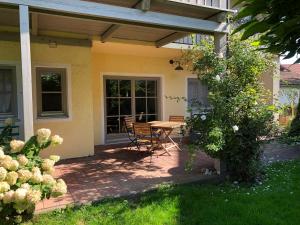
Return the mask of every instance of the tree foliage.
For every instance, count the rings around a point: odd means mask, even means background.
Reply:
[[[285,58],[290,58],[300,53],[300,0],[239,0],[236,5],[242,5],[242,6],[238,14],[235,18],[235,21],[243,21],[235,30],[234,32],[243,31],[242,40],[244,40],[252,36],[254,36],[260,41],[256,43],[260,45],[260,48],[272,53],[283,55],[285,55]],[[300,59],[295,62],[299,63]]]
[[[202,149],[211,156],[220,158],[226,162],[229,171],[232,177],[241,181],[251,182],[257,177],[260,171],[260,161],[261,157],[260,138],[269,134],[273,121],[273,113],[274,107],[269,105],[269,96],[267,91],[263,87],[261,80],[261,76],[272,64],[272,56],[259,51],[258,52],[256,47],[252,46],[250,41],[239,41],[239,37],[230,37],[229,42],[229,53],[227,58],[220,58],[214,51],[213,44],[209,43],[203,43],[186,53],[185,58],[185,62],[191,62],[193,73],[197,74],[202,83],[208,85],[210,110],[206,110],[202,111],[200,106],[200,116],[195,116],[188,120],[188,124],[193,132],[199,135],[195,138],[191,150],[198,150]]]

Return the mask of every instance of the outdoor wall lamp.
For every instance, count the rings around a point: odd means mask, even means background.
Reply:
[[[183,66],[182,68],[180,61],[175,60],[171,59],[170,61],[169,59],[169,63],[172,65],[176,64],[174,65],[178,64],[177,65],[175,68],[176,71],[182,71],[183,70]]]

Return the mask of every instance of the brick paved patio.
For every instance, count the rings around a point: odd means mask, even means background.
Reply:
[[[56,168],[56,177],[63,178],[66,182],[68,186],[68,193],[63,197],[43,201],[38,204],[36,209],[37,213],[52,210],[56,208],[62,208],[69,204],[82,204],[100,200],[104,198],[111,197],[125,196],[152,189],[158,185],[164,183],[181,183],[190,182],[215,178],[217,176],[204,176],[203,171],[207,168],[213,169],[213,160],[203,153],[199,153],[195,162],[195,169],[189,174],[183,169],[187,158],[187,152],[185,148],[180,152],[175,149],[171,149],[171,156],[166,155],[154,156],[151,157],[148,152],[144,151],[129,150],[121,147],[117,148],[111,148],[97,148],[95,156],[75,159],[63,160]],[[164,153],[157,151],[157,154]]]

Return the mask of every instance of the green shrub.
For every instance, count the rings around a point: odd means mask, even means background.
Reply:
[[[213,45],[209,42],[204,42],[186,53],[183,58],[184,61],[192,66],[192,71],[197,74],[202,83],[207,84],[209,92],[208,99],[211,107],[209,111],[201,113],[197,116],[191,117],[188,121],[188,125],[191,129],[193,133],[197,133],[198,137],[192,142],[195,150],[202,149],[211,156],[219,158],[226,162],[230,175],[235,179],[242,181],[251,182],[258,176],[261,170],[260,159],[262,153],[260,148],[261,138],[268,135],[273,125],[273,114],[275,107],[269,104],[270,100],[270,96],[261,83],[261,77],[264,72],[273,65],[271,56],[258,51],[249,41],[240,42],[236,37],[230,37],[229,46],[229,53],[227,58],[221,57],[214,52]]]

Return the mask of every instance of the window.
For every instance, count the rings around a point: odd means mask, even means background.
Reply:
[[[16,71],[15,67],[9,66],[0,66],[0,117],[4,117],[15,116],[17,115],[17,98]]]
[[[106,126],[106,131],[108,135],[124,133],[125,129],[123,126],[123,121],[125,116],[131,116],[135,117],[137,122],[146,122],[156,120],[158,119],[158,79],[152,78],[125,78],[121,79],[115,78],[106,78],[105,81],[105,94]]]
[[[37,109],[39,117],[68,117],[67,96],[67,89],[66,68],[49,68],[41,67],[36,69],[37,97]]]
[[[189,107],[192,111],[192,113],[197,113],[199,106],[199,102],[201,107],[209,107],[208,100],[208,90],[207,86],[202,84],[197,78],[188,78],[188,105]]]

